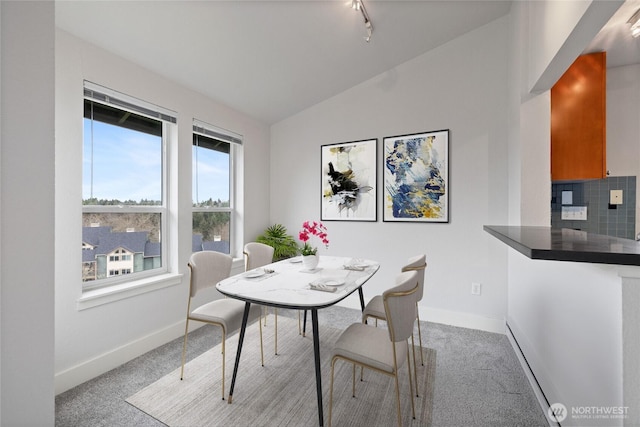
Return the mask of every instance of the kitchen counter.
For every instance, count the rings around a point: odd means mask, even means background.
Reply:
[[[535,226],[502,226],[484,225],[484,230],[519,252],[532,259],[609,264],[640,266],[640,243],[633,240],[613,237],[574,230]]]

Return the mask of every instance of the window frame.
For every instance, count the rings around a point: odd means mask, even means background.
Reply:
[[[206,138],[215,140],[229,145],[229,207],[224,207],[208,206],[200,207],[194,206],[194,197],[193,178],[192,182],[191,207],[191,234],[193,237],[193,214],[198,212],[207,213],[221,212],[229,214],[229,255],[235,256],[237,252],[236,243],[236,229],[238,220],[236,200],[237,188],[236,189],[237,160],[243,141],[243,136],[234,132],[226,130],[196,119],[193,119],[191,146],[193,152],[193,138],[195,134]],[[192,155],[192,165],[193,163],[193,154]]]
[[[140,214],[158,214],[160,218],[160,230],[161,236],[160,247],[161,267],[128,274],[120,274],[90,281],[82,281],[82,293],[119,287],[138,281],[147,281],[156,278],[161,279],[171,272],[171,241],[169,235],[170,207],[170,193],[169,185],[171,173],[168,158],[168,147],[171,142],[172,127],[177,125],[177,113],[154,105],[147,102],[113,90],[100,86],[88,81],[84,81],[84,94],[82,99],[83,103],[87,100],[126,112],[149,118],[160,122],[162,126],[161,149],[161,205],[150,205],[146,206],[134,205],[88,205],[82,204],[82,216],[86,213],[110,213],[123,214],[127,213]]]

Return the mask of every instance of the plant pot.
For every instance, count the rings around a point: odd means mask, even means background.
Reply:
[[[319,257],[316,253],[316,255],[306,255],[302,256],[302,260],[303,266],[305,270],[314,270],[317,266],[319,262]]]

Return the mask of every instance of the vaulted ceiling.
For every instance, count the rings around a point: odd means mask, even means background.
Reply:
[[[56,0],[56,23],[59,28],[268,124],[274,123],[294,114],[509,13],[511,1],[483,0],[456,1],[418,0],[363,0],[373,25],[373,34],[369,43],[365,41],[366,32],[362,15],[351,8],[351,0],[214,0],[184,1],[124,0],[120,1]],[[640,39],[630,38],[627,20],[640,6],[640,0],[627,0],[584,52],[606,50],[609,67],[640,63]]]
[[[363,0],[374,27],[370,43],[365,41],[366,32],[362,15],[351,8],[351,0],[248,1],[58,1],[56,5],[56,23],[59,28],[268,124],[279,121],[462,35],[507,14],[511,1],[437,1]]]

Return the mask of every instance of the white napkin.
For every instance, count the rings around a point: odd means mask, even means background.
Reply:
[[[335,292],[337,291],[337,287],[333,286],[325,285],[327,284],[320,283],[314,284],[316,283],[312,283],[309,285],[311,290],[314,290],[328,292]]]

